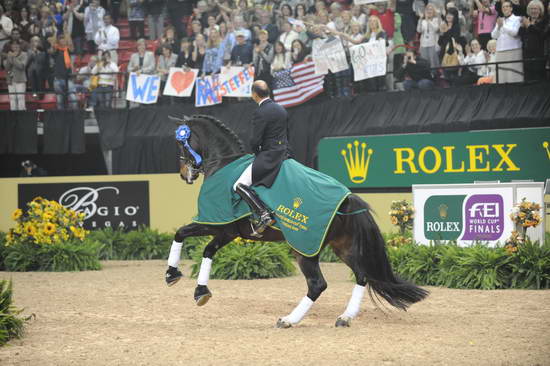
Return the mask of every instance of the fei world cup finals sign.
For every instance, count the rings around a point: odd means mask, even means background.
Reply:
[[[529,129],[516,129],[466,132],[460,133],[438,133],[364,136],[329,138],[322,139],[319,144],[319,170],[333,177],[351,189],[390,187],[410,187],[414,184],[431,184],[472,183],[476,181],[495,181],[508,182],[514,180],[523,180],[544,181],[550,177],[550,128],[531,128]]]

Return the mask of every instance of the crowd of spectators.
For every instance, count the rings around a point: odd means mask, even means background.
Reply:
[[[48,89],[56,92],[58,108],[76,108],[81,94],[87,95],[85,102],[90,107],[110,107],[121,71],[160,75],[162,83],[166,82],[171,67],[198,68],[201,76],[219,72],[225,66],[254,66],[256,78],[265,79],[272,88],[284,86],[292,65],[310,59],[313,42],[318,39],[339,39],[348,54],[350,46],[384,39],[387,47],[389,72],[386,76],[353,82],[353,68],[325,76],[325,88],[332,97],[376,91],[393,90],[398,82],[406,89],[416,88],[425,89],[433,88],[436,84],[459,85],[532,81],[546,78],[550,45],[549,11],[548,0],[392,0],[359,5],[350,0],[73,0],[0,0],[0,64],[4,72],[12,110],[25,110],[25,92],[31,93],[33,98],[40,98]],[[121,58],[121,25],[130,30],[124,38],[133,40],[131,57]],[[500,65],[479,65],[488,63],[505,62]]]

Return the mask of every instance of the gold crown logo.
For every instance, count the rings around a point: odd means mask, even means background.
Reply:
[[[297,209],[302,205],[303,201],[301,198],[297,197],[293,199],[293,208],[296,209]]]
[[[350,180],[354,183],[358,184],[364,182],[367,178],[368,171],[370,160],[373,150],[369,148],[367,152],[368,154],[365,160],[365,152],[367,145],[365,142],[361,143],[361,153],[359,153],[359,141],[355,140],[353,143],[354,149],[352,149],[352,144],[350,143],[347,144],[347,151],[344,149],[341,150],[341,153],[344,158]]]
[[[544,141],[542,144],[542,145],[546,151],[548,159],[550,160],[550,150],[548,149],[549,145],[549,142],[548,141]]]

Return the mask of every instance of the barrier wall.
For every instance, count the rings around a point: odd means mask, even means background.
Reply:
[[[63,183],[69,184],[80,183],[116,183],[110,185],[117,186],[116,182],[148,182],[149,222],[151,227],[164,232],[171,232],[175,229],[191,221],[197,210],[197,199],[202,179],[193,185],[189,185],[182,181],[178,174],[152,174],[148,175],[84,176],[58,177],[24,178],[6,178],[0,179],[0,231],[7,231],[13,224],[11,217],[12,212],[18,207],[18,184],[40,184]],[[406,199],[412,202],[412,193],[369,193],[359,195],[370,204],[375,213],[375,218],[383,233],[397,230],[391,224],[388,214],[392,200]],[[550,231],[550,220],[546,220],[546,231]],[[550,195],[545,195],[545,201],[550,203]],[[125,207],[120,207],[122,215]],[[141,200],[144,197],[133,197]],[[102,209],[98,209],[99,215]]]

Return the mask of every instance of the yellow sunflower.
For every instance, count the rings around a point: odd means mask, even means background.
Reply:
[[[25,233],[29,236],[33,236],[35,235],[37,231],[36,227],[32,224],[30,223],[26,223],[24,227],[24,229]]]
[[[20,210],[19,208],[15,210],[12,214],[12,218],[13,220],[17,220],[21,217],[23,213],[21,209]]]
[[[409,220],[409,218],[406,214],[403,218],[403,222],[408,222]]]
[[[50,235],[54,233],[56,230],[56,225],[52,223],[47,223],[44,228],[44,232],[46,235]]]

